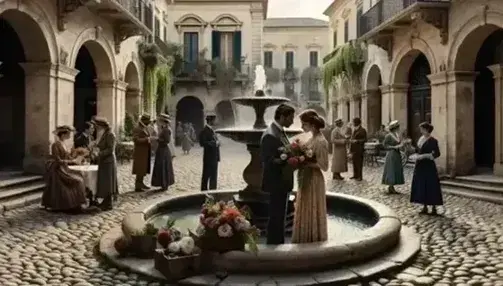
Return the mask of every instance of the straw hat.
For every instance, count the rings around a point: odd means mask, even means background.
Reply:
[[[167,114],[160,114],[158,117],[159,120],[163,122],[169,123],[171,121],[171,117]]]
[[[336,124],[340,124],[343,123],[343,120],[339,118],[340,119],[336,119],[334,123]]]
[[[53,134],[57,135],[58,133],[65,132],[74,132],[75,130],[75,128],[71,126],[67,125],[60,125],[62,126],[57,126],[55,130],[54,129]]]
[[[390,130],[400,126],[399,121],[397,120],[393,120],[395,121],[391,121],[388,125],[388,129],[390,129]]]
[[[103,117],[94,117],[92,121],[96,126],[107,127],[111,126],[110,125],[107,119]]]

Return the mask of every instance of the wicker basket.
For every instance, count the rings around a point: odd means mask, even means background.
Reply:
[[[164,250],[159,249],[155,251],[154,260],[154,265],[155,269],[162,273],[169,281],[175,281],[187,278],[188,277],[196,275],[200,273],[200,255],[196,254],[187,256],[169,257],[164,254]]]

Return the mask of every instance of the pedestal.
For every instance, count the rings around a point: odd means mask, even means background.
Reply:
[[[269,215],[269,194],[262,191],[262,185],[261,187],[263,170],[260,155],[260,145],[248,144],[247,148],[251,156],[250,162],[244,170],[243,173],[243,178],[247,185],[244,189],[234,196],[234,203],[240,208],[246,206],[248,207],[251,213],[251,223],[261,230],[264,234],[266,229]],[[291,230],[293,223],[294,199],[288,201],[285,223],[288,234]]]

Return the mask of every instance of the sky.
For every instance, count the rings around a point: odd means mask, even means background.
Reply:
[[[332,0],[269,0],[268,9],[268,17],[308,17],[321,19],[328,20],[328,18],[323,15],[323,11],[334,1]]]

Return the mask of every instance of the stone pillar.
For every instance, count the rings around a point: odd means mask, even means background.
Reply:
[[[126,102],[126,112],[127,114],[136,116],[140,115],[141,111],[141,106],[142,102],[141,95],[141,91],[138,89],[131,88],[127,88],[126,93],[125,104]]]
[[[116,87],[117,81],[113,80],[104,80],[102,81],[96,80],[97,94],[97,114],[99,117],[103,117],[107,119],[111,125],[114,131],[116,131],[117,124],[116,101]]]
[[[22,66],[25,72],[25,98],[26,96],[25,109],[26,116],[25,123],[25,156],[23,164],[24,170],[31,173],[43,173],[45,161],[50,153],[50,146],[54,139],[52,132],[57,125],[73,125],[73,119],[74,81],[78,71],[72,68],[62,65],[55,65],[51,63],[23,63]]]
[[[379,89],[373,90],[367,90],[362,93],[362,119],[364,126],[367,130],[368,134],[375,134],[379,129],[382,123],[381,108],[381,93]]]
[[[338,118],[342,119],[344,122],[345,123],[349,122],[350,120],[350,115],[348,111],[347,106],[348,100],[344,98],[345,99],[341,98],[338,101]]]
[[[393,120],[398,120],[402,126],[406,129],[408,125],[407,108],[407,100],[408,84],[392,84],[394,85],[380,86],[383,98],[383,104],[389,104],[385,109],[384,107],[382,113],[383,117],[387,115],[389,120],[386,123]]]
[[[438,140],[441,156],[435,160],[436,162],[439,173],[449,173],[448,161],[449,156],[448,151],[448,139],[447,137],[453,128],[449,128],[450,124],[448,120],[449,112],[447,108],[448,104],[448,73],[444,72],[440,72],[440,73],[428,75],[431,87],[431,122],[434,127],[433,136]],[[451,132],[455,133],[460,131],[456,130]],[[463,128],[461,127],[453,127],[456,128]]]
[[[334,124],[335,122],[339,117],[338,108],[338,104],[336,100],[332,100],[332,119],[331,124]]]
[[[126,91],[128,84],[127,82],[122,81],[118,80],[116,84],[116,124],[117,122],[116,129],[118,131],[122,131],[123,129],[126,113]]]
[[[351,120],[356,117],[360,117],[361,112],[360,107],[360,102],[361,98],[359,94],[355,95],[352,95],[350,102],[350,109],[349,116],[349,120]]]
[[[503,92],[503,65],[499,64],[488,66],[488,67],[492,72],[494,76],[495,92],[495,152],[494,159],[495,157],[494,168],[494,174],[499,176],[503,176],[503,150],[502,146],[503,142],[503,98],[502,100]]]

